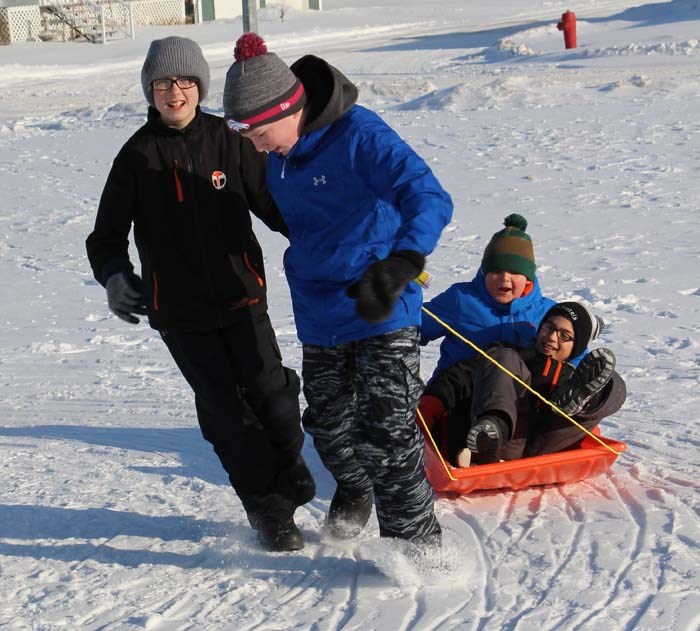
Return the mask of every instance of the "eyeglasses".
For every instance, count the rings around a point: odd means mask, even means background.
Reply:
[[[556,332],[558,340],[566,343],[573,342],[575,338],[572,333],[564,329],[557,329],[551,321],[547,321],[541,324],[540,330],[546,334],[551,335],[551,333]]]
[[[157,79],[152,82],[153,88],[154,90],[163,91],[167,91],[172,88],[173,84],[177,85],[180,89],[189,89],[197,85],[197,80],[192,77],[178,77],[174,78],[167,78]]]

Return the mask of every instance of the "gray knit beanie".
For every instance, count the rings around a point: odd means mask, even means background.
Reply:
[[[223,106],[226,119],[230,128],[238,131],[273,122],[290,115],[302,109],[306,101],[303,85],[286,64],[275,53],[269,53],[263,39],[255,33],[246,33],[238,39],[234,52],[235,61],[227,72],[223,96]]]
[[[142,88],[146,99],[150,105],[154,105],[152,86],[152,81],[172,76],[184,76],[196,78],[198,82],[199,98],[200,102],[204,100],[208,92],[210,80],[210,72],[209,67],[198,44],[192,40],[178,36],[171,36],[161,39],[152,41],[147,54],[142,68],[141,77]]]

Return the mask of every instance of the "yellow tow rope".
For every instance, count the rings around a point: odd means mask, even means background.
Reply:
[[[424,306],[422,306],[422,310],[446,329],[481,355],[490,361],[535,396],[592,438],[615,455],[621,454],[617,451],[560,409],[554,404],[541,395],[517,376],[510,371],[472,342],[463,336],[433,313]],[[449,475],[449,470],[436,445],[419,409],[418,412],[419,417],[441,461]]]

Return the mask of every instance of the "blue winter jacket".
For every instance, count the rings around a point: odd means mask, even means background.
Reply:
[[[539,323],[548,309],[555,304],[554,300],[542,296],[537,278],[531,291],[526,295],[506,305],[496,302],[486,290],[484,274],[480,270],[471,282],[456,283],[427,303],[425,307],[461,334],[482,349],[490,343],[498,341],[525,347],[534,344]],[[444,336],[440,349],[440,357],[433,376],[437,375],[454,364],[469,358],[476,353],[472,348],[447,331],[444,327],[428,315],[424,315],[421,331],[421,345]]]
[[[422,291],[415,282],[409,283],[388,319],[379,323],[367,323],[356,316],[355,301],[346,295],[347,286],[357,281],[371,264],[399,250],[413,250],[425,256],[433,250],[444,226],[451,220],[452,201],[425,163],[379,116],[355,104],[356,90],[344,76],[319,58],[308,56],[293,64],[292,69],[301,79],[307,93],[307,105],[315,116],[287,156],[270,155],[268,162],[268,186],[288,227],[290,243],[284,257],[285,271],[290,288],[298,337],[305,344],[332,346],[389,332],[411,325],[419,325],[421,320]],[[323,80],[325,91],[317,86],[320,76]]]

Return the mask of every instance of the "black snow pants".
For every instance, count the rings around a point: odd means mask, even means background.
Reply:
[[[448,410],[448,458],[454,462],[457,452],[466,446],[467,433],[474,421],[483,415],[496,412],[507,421],[510,429],[510,437],[499,457],[508,460],[558,452],[576,446],[585,435],[583,431],[530,394],[508,374],[480,355],[452,366],[432,380],[426,388],[426,392],[440,399]],[[625,381],[614,372],[609,384],[574,417],[577,423],[590,431],[604,418],[618,411],[626,399]],[[488,354],[521,380],[531,386],[543,380],[540,376],[532,373],[533,362],[526,362],[525,357],[531,358],[529,353],[498,344],[487,347]],[[563,367],[561,382],[571,377],[573,367]]]
[[[332,347],[304,345],[302,370],[307,407],[303,415],[303,425],[312,437],[320,458],[340,486],[355,496],[373,491],[381,536],[413,539],[438,533],[440,528],[434,513],[434,495],[425,473],[422,438],[415,420],[415,412],[422,387],[419,372],[419,350],[417,328],[409,327],[386,334]]]
[[[280,351],[268,315],[252,315],[231,327],[203,332],[161,331],[161,335],[180,370],[194,392],[198,421],[204,438],[211,443],[229,477],[230,483],[242,501],[252,525],[257,515],[283,520],[293,515],[296,504],[283,494],[285,471],[294,465],[301,451],[304,438],[301,426],[298,396],[300,384],[296,372],[282,365]]]

